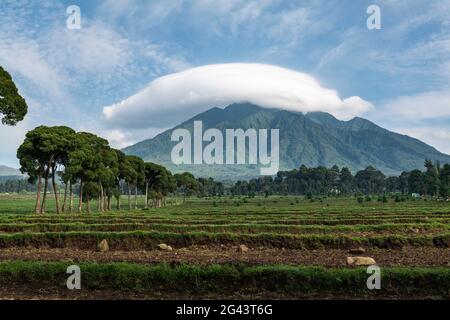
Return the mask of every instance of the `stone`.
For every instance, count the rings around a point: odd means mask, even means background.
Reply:
[[[245,245],[239,245],[238,250],[238,251],[242,253],[250,251],[249,250],[249,248]]]
[[[109,251],[109,247],[108,243],[106,239],[103,239],[98,245],[98,250],[101,252],[105,252]]]
[[[376,262],[373,258],[369,257],[362,257],[358,256],[356,257],[347,257],[347,264],[349,265],[364,266],[368,266],[376,264]]]
[[[172,247],[166,244],[162,243],[163,244],[159,244],[158,246],[160,250],[165,251],[172,251],[173,249]]]

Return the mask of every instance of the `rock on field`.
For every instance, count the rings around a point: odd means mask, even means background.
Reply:
[[[249,251],[249,248],[245,245],[240,245],[238,248],[238,252],[244,253],[245,252]]]
[[[104,252],[109,251],[109,247],[108,243],[106,239],[102,240],[98,245],[98,249],[100,252]]]
[[[347,257],[347,264],[349,265],[364,266],[368,266],[376,264],[376,262],[373,258],[369,257]]]
[[[165,251],[172,251],[173,249],[172,247],[166,244],[162,243],[163,244],[159,244],[158,246],[160,250]]]

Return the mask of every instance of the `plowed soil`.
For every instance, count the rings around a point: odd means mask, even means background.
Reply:
[[[261,248],[251,248],[246,252],[239,252],[235,246],[224,247],[218,246],[193,246],[169,251],[152,250],[148,251],[113,251],[103,252],[62,248],[39,248],[9,248],[0,250],[0,260],[66,261],[75,262],[129,262],[150,264],[165,262],[171,264],[187,263],[203,265],[212,264],[246,264],[250,265],[267,264],[314,265],[329,267],[346,267],[346,258],[351,255],[348,250],[334,249],[312,250],[295,250],[287,249],[283,250],[260,247]],[[388,249],[368,248],[365,253],[359,255],[373,257],[379,266],[428,267],[439,266],[450,267],[450,248],[420,247],[404,247],[400,249]]]

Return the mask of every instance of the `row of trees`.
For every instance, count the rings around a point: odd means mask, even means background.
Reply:
[[[137,156],[126,155],[121,151],[110,147],[108,141],[93,134],[84,132],[76,132],[70,128],[62,126],[49,127],[45,126],[40,126],[28,132],[24,141],[17,151],[17,156],[20,161],[21,172],[28,174],[30,183],[37,184],[35,213],[45,213],[47,194],[50,182],[54,194],[57,214],[67,210],[71,213],[74,208],[74,186],[78,187],[78,212],[82,211],[85,202],[87,206],[87,211],[91,212],[90,199],[98,198],[98,211],[106,211],[111,209],[111,199],[116,197],[117,209],[121,209],[121,184],[126,183],[128,194],[128,209],[138,208],[138,192],[145,194],[145,208],[149,207],[149,200],[153,198],[153,206],[160,207],[165,205],[165,199],[168,194],[179,189],[183,190],[185,196],[192,192],[200,192],[204,190],[202,183],[188,173],[174,175],[164,167],[157,164],[145,162]],[[59,199],[58,186],[59,179],[64,183],[64,194],[63,199]],[[134,193],[134,205],[131,199]]]
[[[263,177],[246,181],[238,181],[231,189],[231,193],[236,195],[261,194],[287,194],[310,195],[328,195],[332,194],[349,195],[360,193],[364,194],[403,193],[418,193],[424,195],[448,197],[450,193],[450,163],[442,166],[438,163],[434,164],[429,160],[425,160],[426,171],[415,170],[408,172],[404,172],[399,176],[386,177],[382,172],[371,166],[354,174],[347,168],[340,169],[336,166],[329,168],[322,167],[308,168],[302,165],[299,169],[279,172],[275,177]]]

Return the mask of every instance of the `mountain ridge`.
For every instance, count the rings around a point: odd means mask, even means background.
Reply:
[[[12,168],[4,165],[0,165],[0,176],[22,176],[22,174],[19,169]]]
[[[347,167],[354,172],[363,169],[369,165],[376,167],[388,175],[398,174],[404,171],[422,168],[426,158],[443,163],[450,163],[450,156],[442,153],[432,147],[417,139],[387,130],[364,118],[356,117],[348,121],[339,120],[330,114],[323,112],[302,113],[276,109],[263,108],[249,103],[236,103],[223,108],[212,108],[189,119],[174,127],[159,134],[153,138],[144,140],[122,150],[127,154],[137,155],[148,161],[155,162],[166,166],[174,172],[189,171],[198,176],[210,176],[221,179],[235,179],[255,177],[259,175],[258,165],[216,165],[212,166],[202,165],[185,165],[175,166],[170,159],[171,148],[177,143],[170,141],[171,132],[179,127],[192,130],[194,121],[202,120],[204,129],[215,128],[222,130],[229,128],[246,130],[250,128],[259,129],[280,128],[280,170],[289,170],[298,167],[303,164],[309,167],[323,166],[330,167],[336,164],[340,167]]]

